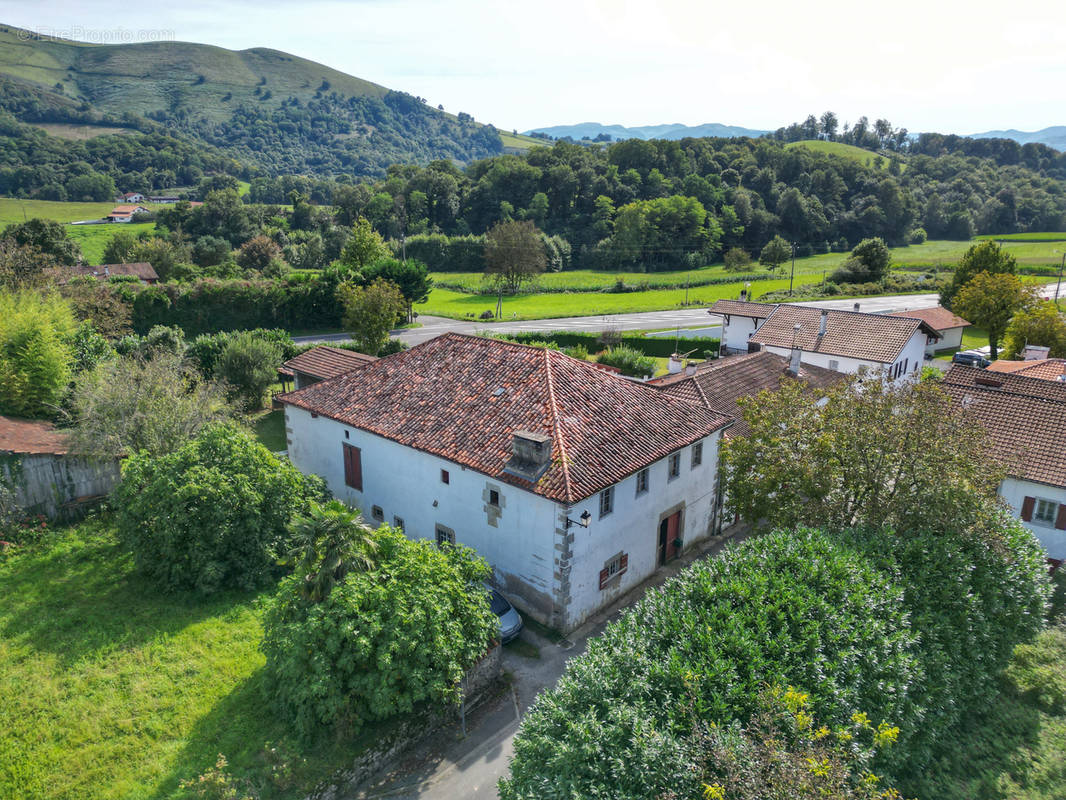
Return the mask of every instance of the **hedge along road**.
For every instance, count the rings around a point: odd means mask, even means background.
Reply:
[[[412,346],[426,341],[448,332],[479,334],[568,331],[579,332],[598,332],[608,328],[624,331],[680,328],[684,330],[696,328],[712,329],[720,328],[721,317],[709,314],[706,307],[608,315],[561,317],[552,319],[502,322],[497,323],[468,321],[422,315],[417,318],[423,327],[395,330],[393,336]],[[812,301],[798,304],[833,309],[851,309],[858,302],[862,311],[878,312],[903,311],[933,306],[938,303],[938,294],[925,294],[866,297],[860,299]],[[346,333],[293,337],[298,343],[345,341],[350,338]],[[708,330],[706,335],[717,336],[718,331]],[[1048,290],[1053,293],[1053,284]]]

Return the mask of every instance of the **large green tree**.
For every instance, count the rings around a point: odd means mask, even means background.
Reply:
[[[1005,332],[1004,339],[1004,357],[1011,359],[1020,358],[1027,344],[1050,347],[1049,358],[1066,358],[1066,318],[1052,302],[1042,302],[1031,309],[1017,312],[1012,318]]]
[[[1038,300],[1037,290],[1035,286],[1023,283],[1016,275],[1005,273],[993,273],[984,271],[978,273],[968,282],[961,287],[953,299],[953,310],[976,326],[986,330],[989,338],[991,357],[994,361],[998,355],[998,346],[1011,320],[1017,312],[1026,310],[1034,306]]]
[[[372,227],[369,221],[361,216],[355,220],[347,240],[343,247],[339,260],[342,264],[354,270],[359,270],[374,262],[392,255],[388,247],[382,238]]]
[[[773,272],[783,263],[788,259],[792,252],[792,248],[788,241],[787,241],[777,234],[763,247],[760,253],[760,263],[769,269]]]
[[[277,371],[282,359],[281,349],[274,343],[250,331],[234,334],[225,344],[215,366],[215,376],[230,387],[232,394],[243,406],[246,411],[259,410],[262,406],[265,392],[277,379]]]
[[[343,282],[337,289],[337,295],[344,308],[343,323],[361,352],[377,356],[388,341],[390,331],[402,317],[407,307],[405,298],[394,283],[378,278],[365,287]]]
[[[540,233],[531,221],[509,221],[497,223],[485,236],[485,277],[497,290],[515,295],[545,270],[546,256]]]
[[[83,259],[79,245],[68,234],[64,226],[58,222],[37,218],[33,218],[27,221],[8,225],[0,235],[0,239],[10,240],[19,246],[29,246],[37,248],[40,252],[53,256],[58,263],[66,265],[75,265]]]
[[[414,259],[403,261],[391,258],[377,260],[362,269],[363,278],[368,282],[383,279],[389,281],[398,287],[406,302],[408,322],[412,320],[412,303],[426,303],[434,282],[428,275],[428,270],[425,264]]]
[[[970,247],[958,263],[950,282],[941,292],[940,304],[955,311],[954,299],[963,286],[970,282],[978,274],[982,272],[993,274],[1016,274],[1017,270],[1016,258],[1004,250],[998,242],[987,240]]]

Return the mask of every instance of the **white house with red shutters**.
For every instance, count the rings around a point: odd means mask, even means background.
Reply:
[[[960,409],[987,430],[994,445],[996,456],[1004,463],[1008,475],[1001,484],[999,494],[1043,545],[1050,559],[1057,561],[1066,560],[1066,382],[1006,373],[993,373],[972,367],[955,365],[945,374],[942,386]]]
[[[557,351],[452,333],[282,396],[289,458],[303,472],[321,475],[338,498],[361,509],[369,523],[399,526],[411,537],[470,546],[492,565],[496,584],[522,611],[562,631],[570,631],[695,542],[718,533],[717,480],[718,444],[731,419],[696,401],[608,372]]]

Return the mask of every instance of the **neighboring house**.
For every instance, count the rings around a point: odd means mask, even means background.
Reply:
[[[130,205],[118,205],[105,217],[108,221],[118,223],[127,223],[131,222],[134,216],[139,213],[151,213],[149,209],[141,205],[128,204]]]
[[[717,528],[716,486],[719,439],[731,420],[704,405],[596,368],[561,352],[498,340],[451,333],[284,396],[289,459],[303,472],[321,475],[338,498],[362,510],[368,521],[402,527],[410,537],[471,546],[493,566],[497,586],[532,617],[566,632],[576,627],[597,610],[635,586],[693,542],[711,535]]]
[[[126,203],[141,203],[145,202],[146,198],[143,194],[136,192],[128,192],[119,196],[118,199],[123,201]]]
[[[1062,382],[1066,380],[1066,359],[1058,358],[1045,358],[1041,359],[1016,361],[1004,360],[993,361],[986,371],[998,373],[1009,373],[1022,376]]]
[[[103,280],[116,276],[132,276],[137,278],[143,283],[150,285],[159,282],[159,277],[150,263],[146,262],[136,262],[125,264],[108,264],[96,266],[78,265],[63,269],[59,271],[59,280],[65,283],[69,278],[87,276]]]
[[[1016,374],[994,373],[968,366],[954,365],[945,373],[942,386],[955,403],[988,431],[997,455],[1005,465],[1008,476],[1000,486],[999,494],[1043,544],[1050,558],[1060,561],[1066,558],[1066,383]]]
[[[14,489],[16,503],[29,514],[42,514],[48,517],[70,518],[77,515],[82,508],[100,500],[110,493],[120,478],[119,459],[99,460],[69,455],[65,435],[49,423],[0,416],[0,478]]]
[[[285,362],[278,371],[283,385],[294,382],[296,391],[318,382],[336,377],[374,362],[377,358],[361,353],[328,346],[317,346]]]
[[[937,336],[936,331],[922,320],[854,311],[833,310],[788,304],[773,306],[771,312],[748,338],[750,350],[764,349],[790,359],[793,349],[799,349],[803,363],[849,374],[881,369],[889,380],[899,380],[920,370],[925,356],[925,349],[928,338]],[[717,313],[717,302],[710,313]]]
[[[777,305],[739,300],[717,300],[709,310],[709,313],[723,315],[723,324],[720,351],[723,355],[749,352],[749,340],[756,330],[776,309]]]
[[[173,204],[177,203],[179,199],[177,196],[169,195],[165,196],[149,196],[148,201],[154,204]]]
[[[972,324],[942,306],[933,307],[892,313],[887,316],[901,317],[921,320],[936,332],[938,336],[929,338],[926,345],[926,354],[931,356],[937,352],[945,350],[962,348],[962,336],[965,328]]]

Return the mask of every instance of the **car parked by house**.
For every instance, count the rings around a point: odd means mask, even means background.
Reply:
[[[505,597],[496,589],[486,586],[489,595],[490,607],[493,613],[498,616],[500,623],[500,638],[502,644],[513,640],[519,636],[523,627],[523,620],[517,611]]]
[[[977,367],[983,369],[988,367],[992,362],[979,353],[971,351],[956,352],[952,358],[952,363],[967,366]]]

